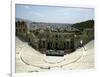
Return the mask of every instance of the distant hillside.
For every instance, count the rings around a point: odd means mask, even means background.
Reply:
[[[94,28],[94,20],[90,20],[86,21],[78,23],[73,24],[72,27],[76,28],[82,31],[86,28]]]
[[[73,24],[67,23],[53,23],[49,22],[51,23],[47,22],[38,22],[32,21],[25,19],[21,18],[17,18],[15,19],[16,23],[18,21],[25,21],[26,23],[30,23],[31,25],[34,24],[43,24],[51,26],[56,26],[54,25],[61,26],[69,26]],[[52,25],[49,25],[50,24]]]

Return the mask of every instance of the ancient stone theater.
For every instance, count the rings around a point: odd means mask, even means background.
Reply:
[[[29,24],[26,23],[22,21],[17,21],[16,24],[16,32],[17,36],[21,36],[19,37],[24,39],[22,40],[26,40],[30,46],[31,46],[35,49],[44,54],[49,55],[59,55],[59,56],[61,55],[62,56],[68,53],[68,54],[74,51],[75,51],[76,48],[79,47],[79,43],[80,45],[78,38],[76,43],[76,39],[77,33],[81,32],[78,29],[74,28],[67,24],[57,23],[45,23],[37,22],[33,22]]]

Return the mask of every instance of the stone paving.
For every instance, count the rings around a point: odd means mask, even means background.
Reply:
[[[85,51],[84,48],[80,48],[78,49],[74,52],[68,55],[66,55],[63,57],[47,56],[44,54],[42,54],[29,46],[27,42],[23,42],[16,37],[16,73],[26,73],[43,71],[56,70],[62,70],[66,71],[67,70],[86,69],[93,69],[94,67],[94,41],[89,42],[85,47]]]

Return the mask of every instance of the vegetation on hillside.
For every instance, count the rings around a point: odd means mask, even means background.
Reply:
[[[89,20],[87,21],[86,21],[78,23],[73,24],[72,27],[79,29],[81,31],[82,31],[87,28],[94,28],[94,20]]]

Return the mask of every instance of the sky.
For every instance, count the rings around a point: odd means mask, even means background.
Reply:
[[[20,18],[30,20],[36,22],[42,22],[57,23],[75,23],[84,21],[93,19],[94,21],[94,9],[92,8],[87,8],[71,7],[63,7],[51,6],[35,5],[20,4],[16,4],[15,9],[15,16],[16,18]]]

